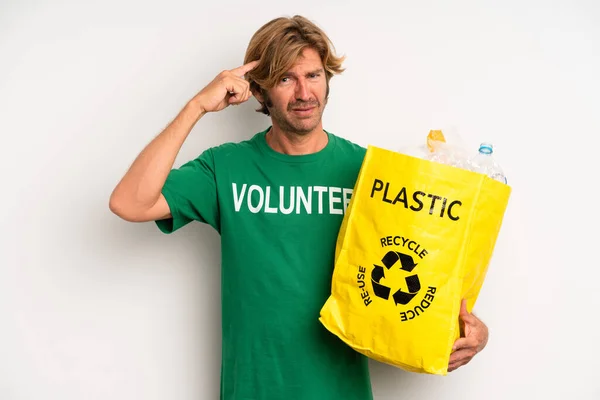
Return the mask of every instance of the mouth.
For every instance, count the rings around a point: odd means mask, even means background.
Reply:
[[[301,116],[307,116],[311,114],[313,114],[312,113],[316,107],[305,107],[301,108],[293,108],[291,111],[295,114]]]

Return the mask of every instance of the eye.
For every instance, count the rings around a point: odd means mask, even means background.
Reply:
[[[309,75],[310,78],[315,78],[320,76],[320,73],[312,73],[310,74]]]
[[[283,77],[281,80],[282,83],[285,83],[289,81],[289,77]]]

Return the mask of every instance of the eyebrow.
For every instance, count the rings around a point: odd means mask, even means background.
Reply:
[[[308,75],[322,73],[324,72],[324,70],[323,68],[319,68],[319,69],[307,72],[306,75]],[[295,77],[298,75],[292,72],[289,71],[285,73],[285,76],[290,76]]]

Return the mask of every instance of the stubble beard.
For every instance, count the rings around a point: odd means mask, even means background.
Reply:
[[[322,103],[316,100],[313,102],[298,102],[288,105],[287,109],[287,113],[282,112],[278,109],[273,107],[269,107],[269,110],[271,117],[276,125],[285,132],[301,136],[304,136],[312,132],[318,126],[321,121],[324,110],[325,109],[326,101]],[[299,107],[304,106],[315,106],[314,114],[309,118],[295,118],[292,113],[293,113],[292,108]]]

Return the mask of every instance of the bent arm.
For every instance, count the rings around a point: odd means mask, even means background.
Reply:
[[[167,127],[143,149],[110,195],[109,208],[115,214],[125,220],[133,222],[144,222],[170,218],[171,214],[168,204],[161,191],[178,154],[182,146],[195,124],[206,113],[201,105],[194,99],[187,104]]]

